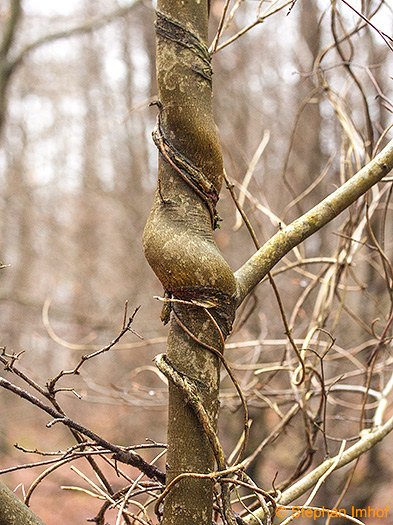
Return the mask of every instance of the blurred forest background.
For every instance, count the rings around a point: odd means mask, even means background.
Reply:
[[[42,386],[61,370],[72,369],[81,356],[110,342],[122,328],[125,300],[130,313],[141,304],[132,326],[145,340],[128,333],[114,349],[85,364],[79,377],[64,377],[60,386],[76,388],[82,399],[67,391],[58,395],[68,415],[108,439],[125,446],[151,440],[165,442],[166,388],[150,360],[165,349],[166,328],[159,323],[161,304],[152,297],[163,293],[144,258],[140,238],[151,206],[156,182],[157,152],[151,138],[158,110],[148,104],[156,99],[154,5],[148,1],[135,1],[128,11],[92,31],[80,32],[43,44],[25,53],[26,47],[47,35],[68,30],[131,4],[114,0],[24,0],[13,43],[1,61],[11,61],[24,52],[8,84],[0,148],[0,259],[7,267],[0,270],[0,344],[10,352],[23,352],[18,365]],[[215,115],[222,142],[227,171],[261,242],[322,199],[366,163],[392,120],[392,50],[382,36],[340,0],[298,0],[288,15],[289,5],[213,55]],[[388,385],[393,369],[388,321],[392,310],[392,181],[385,180],[364,199],[285,258],[276,279],[296,342],[324,356],[324,374],[330,390],[324,422],[330,452],[336,453],[341,439],[358,435],[361,416],[370,427],[380,392]],[[282,321],[270,284],[263,282],[244,307],[227,346],[227,355],[248,398],[252,419],[250,453],[264,440],[297,398],[289,373],[297,366],[286,340]],[[63,450],[73,443],[65,428],[44,428],[49,418],[7,392],[0,392],[0,470],[33,460],[12,445],[41,450]],[[321,460],[326,452],[321,432],[311,440],[300,411],[282,436],[253,463],[253,479],[268,491],[277,470],[277,486],[295,471],[303,455]],[[84,484],[66,465],[38,487],[30,505],[48,525],[83,523],[96,512],[98,503],[88,496],[60,490],[60,485]],[[382,508],[391,503],[392,436],[360,462],[351,486],[341,505]],[[218,209],[223,221],[215,239],[234,271],[254,252],[252,240],[236,214],[229,192],[223,187]],[[220,438],[228,455],[243,430],[238,401],[223,373]],[[259,12],[285,4],[242,0],[218,46],[255,21]],[[377,28],[392,35],[392,3],[379,0],[349,2],[368,17]],[[333,508],[351,470],[343,471],[321,489],[319,503]],[[367,360],[385,327],[384,340],[371,381],[375,396],[369,395],[362,414]],[[38,471],[24,470],[4,474],[1,479],[21,496]],[[211,39],[216,32],[224,1],[211,0]],[[10,17],[11,1],[0,0],[0,23],[4,34]],[[310,411],[317,411],[320,385],[311,383]]]

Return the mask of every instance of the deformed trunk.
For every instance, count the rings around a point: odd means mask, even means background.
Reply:
[[[159,92],[158,123],[153,137],[160,152],[158,183],[153,207],[144,232],[144,248],[147,259],[163,285],[172,311],[167,350],[167,357],[173,369],[194,382],[199,400],[203,405],[213,428],[215,428],[218,412],[219,361],[218,357],[199,343],[203,342],[221,351],[222,335],[227,336],[234,313],[235,280],[231,270],[219,251],[213,238],[213,231],[218,219],[215,208],[222,182],[223,166],[221,149],[213,117],[211,101],[212,96],[210,60],[206,45],[207,37],[208,1],[180,3],[176,0],[162,0],[158,5],[156,28],[157,36],[157,72]],[[167,482],[184,472],[208,473],[213,471],[215,461],[211,446],[201,424],[184,398],[181,389],[169,382],[169,402]],[[189,477],[180,481],[166,497],[164,505],[164,524],[212,524],[212,481]],[[218,325],[211,319],[206,306]],[[180,299],[186,303],[173,302]]]

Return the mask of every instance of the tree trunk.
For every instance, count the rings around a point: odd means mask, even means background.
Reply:
[[[4,23],[0,45],[0,138],[3,129],[6,116],[7,106],[7,92],[13,68],[12,64],[8,58],[8,54],[14,40],[16,30],[22,11],[21,0],[12,0],[10,3],[10,15],[7,21]]]
[[[225,338],[229,331],[234,312],[235,281],[233,273],[217,248],[212,233],[217,221],[215,206],[222,183],[223,166],[221,149],[213,117],[211,101],[212,96],[210,60],[207,48],[208,1],[181,3],[175,0],[162,0],[158,4],[156,29],[157,35],[157,73],[159,93],[159,117],[154,139],[160,152],[158,183],[154,204],[144,231],[144,248],[146,257],[164,287],[167,297],[188,302],[189,304],[170,302],[172,313],[166,354],[174,370],[188,378],[196,385],[197,395],[205,410],[211,425],[215,430],[218,412],[219,361],[216,355],[199,344],[198,340],[208,344],[220,351],[222,346],[220,331],[211,319],[204,306],[208,306]],[[183,391],[169,381],[169,400],[167,483],[185,471],[206,474],[213,471],[215,461],[211,446],[201,424],[184,398]],[[212,525],[213,482],[190,477],[181,480],[169,493],[164,502],[164,525],[197,523]]]

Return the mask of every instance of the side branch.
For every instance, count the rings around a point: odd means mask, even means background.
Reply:
[[[22,13],[21,4],[21,0],[12,0],[11,5],[11,14],[0,45],[0,134],[4,125],[8,106],[7,99],[7,93],[10,80],[12,76],[28,55],[32,52],[45,44],[72,36],[91,32],[103,26],[116,18],[126,15],[130,9],[140,1],[138,0],[130,0],[129,5],[117,9],[105,15],[100,15],[89,20],[72,28],[54,33],[46,35],[27,45],[18,53],[14,57],[12,51],[12,45],[15,38],[16,27]]]
[[[9,68],[13,70],[22,63],[26,56],[41,46],[54,41],[72,36],[91,32],[102,27],[116,18],[119,18],[127,14],[139,0],[132,0],[127,6],[121,7],[105,15],[99,15],[72,28],[43,36],[32,43],[27,45],[9,64]]]
[[[9,50],[14,40],[16,28],[22,11],[21,6],[21,0],[12,0],[10,7],[10,17],[4,29],[0,47],[0,59],[2,60],[6,57]]]
[[[343,185],[309,211],[278,232],[257,251],[235,274],[237,289],[237,306],[239,306],[246,297],[267,274],[288,252],[331,221],[363,195],[393,169],[393,140],[391,140],[385,148],[371,161]]]
[[[362,431],[360,440],[338,456],[330,458],[325,461],[281,494],[277,502],[280,505],[284,506],[288,505],[304,494],[317,483],[320,478],[336,463],[335,469],[339,469],[355,460],[385,438],[393,429],[393,416],[383,425],[375,430],[371,429],[366,429]],[[257,525],[261,523],[265,517],[264,509],[260,508],[251,514],[243,518],[243,522],[248,525]]]
[[[166,476],[156,467],[145,461],[142,457],[135,453],[122,447],[117,446],[107,441],[88,429],[70,419],[55,409],[43,403],[36,397],[5,379],[0,376],[0,387],[10,391],[33,404],[53,417],[55,419],[47,426],[51,426],[55,423],[60,422],[66,426],[88,437],[104,448],[113,452],[115,459],[123,463],[131,465],[137,468],[147,476],[152,479],[156,479],[164,484]]]
[[[32,512],[7,486],[0,482],[0,524],[15,525],[19,525],[23,523],[25,525],[45,525],[43,521]]]

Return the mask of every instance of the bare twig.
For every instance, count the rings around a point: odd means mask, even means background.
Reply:
[[[117,460],[135,467],[146,474],[150,478],[159,480],[163,483],[165,479],[163,473],[156,468],[145,461],[142,457],[135,453],[122,447],[114,445],[96,434],[90,430],[77,423],[59,412],[53,408],[44,404],[37,398],[19,387],[14,385],[4,378],[0,377],[0,387],[10,391],[32,404],[36,406],[53,417],[55,422],[60,422],[66,426],[82,434],[95,441],[97,445],[113,452]]]

